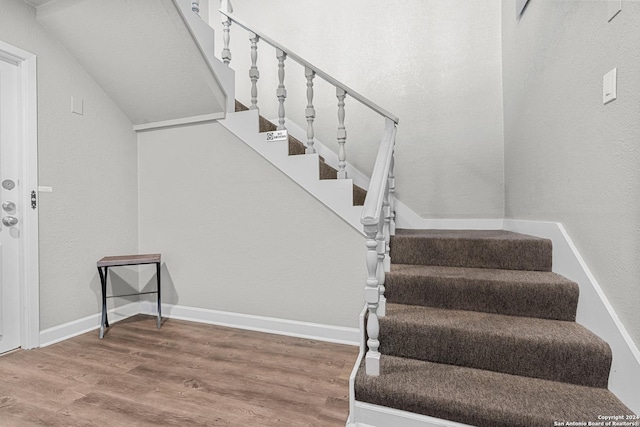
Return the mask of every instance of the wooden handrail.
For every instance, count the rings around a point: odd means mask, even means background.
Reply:
[[[376,226],[380,221],[387,183],[389,175],[395,142],[396,130],[395,122],[388,118],[386,121],[384,133],[380,143],[375,165],[373,169],[367,194],[363,208],[361,223],[365,226]]]
[[[220,13],[228,18],[237,25],[254,34],[273,47],[286,53],[287,57],[292,59],[301,65],[312,70],[319,76],[332,85],[345,91],[351,97],[357,100],[374,111],[397,124],[399,120],[397,117],[339,81],[293,52],[262,33],[251,28],[247,24],[233,16],[232,14],[220,9]]]

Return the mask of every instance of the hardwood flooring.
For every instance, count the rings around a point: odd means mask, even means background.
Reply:
[[[113,325],[102,341],[94,331],[42,349],[14,352],[0,357],[0,427],[51,426],[254,426],[344,426],[348,413],[348,378],[359,350],[355,347],[169,319],[165,319],[161,330],[155,328],[155,317],[135,316]]]

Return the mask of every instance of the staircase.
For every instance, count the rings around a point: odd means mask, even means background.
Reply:
[[[552,272],[552,240],[500,230],[489,231],[396,229],[394,158],[397,118],[237,19],[223,6],[224,45],[222,57],[228,64],[230,57],[228,39],[231,22],[251,33],[251,108],[236,102],[235,114],[229,114],[222,124],[357,229],[365,232],[367,277],[364,295],[366,306],[361,317],[361,331],[366,335],[351,380],[349,426],[405,427],[510,426],[606,425],[606,421],[635,421],[632,411],[608,390],[613,351],[605,341],[575,322],[580,287],[572,281]],[[282,108],[286,97],[284,86],[284,60],[289,57],[304,66],[307,79],[307,144],[293,137],[290,128],[287,142],[270,143],[263,133],[287,129],[284,109],[279,107],[277,120],[270,121],[258,114],[256,82],[259,76],[255,60],[258,40],[276,48],[279,71],[278,101]],[[343,103],[346,93],[385,118],[385,130],[366,191],[347,179]],[[338,135],[339,148],[337,168],[332,168],[314,149],[313,79],[316,74],[336,87],[339,120]],[[340,190],[339,203],[328,196]]]
[[[505,231],[435,230],[414,230],[398,229],[391,239],[391,271],[386,274],[386,316],[380,318],[380,376],[367,375],[362,362],[355,378],[355,400],[361,402],[481,427],[497,427],[573,425],[605,425],[602,416],[621,416],[633,414],[607,388],[612,353],[608,344],[575,322],[579,285],[551,271],[552,249],[550,240]],[[584,424],[559,424],[569,422],[584,422]]]

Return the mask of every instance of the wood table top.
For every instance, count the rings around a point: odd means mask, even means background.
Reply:
[[[136,265],[140,264],[161,263],[161,254],[140,254],[138,255],[130,255],[110,256],[104,257],[97,262],[97,267],[107,267],[115,266]]]

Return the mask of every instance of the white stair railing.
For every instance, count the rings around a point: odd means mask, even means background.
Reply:
[[[379,330],[379,317],[384,317],[386,309],[386,301],[384,297],[385,272],[390,270],[389,244],[391,235],[395,234],[395,215],[393,194],[395,190],[394,157],[396,129],[399,119],[395,116],[321,70],[290,50],[231,15],[232,10],[229,0],[221,0],[221,10],[224,45],[221,56],[224,62],[229,66],[231,59],[231,53],[229,47],[231,23],[233,23],[249,32],[251,43],[251,60],[252,64],[249,75],[251,80],[251,108],[257,108],[257,94],[256,83],[259,76],[256,64],[257,54],[257,44],[259,39],[275,48],[278,62],[278,75],[279,83],[276,94],[278,101],[278,129],[285,129],[285,110],[284,105],[287,94],[284,82],[284,60],[290,58],[305,68],[307,103],[305,114],[307,121],[307,145],[306,154],[316,153],[313,145],[315,110],[313,103],[313,80],[317,75],[336,88],[338,125],[337,138],[339,147],[338,156],[338,180],[347,178],[346,166],[347,162],[346,149],[347,134],[345,124],[345,98],[349,96],[381,115],[385,121],[385,128],[373,170],[362,213],[361,220],[366,238],[366,254],[367,276],[365,288],[365,300],[368,312],[367,327],[367,344],[368,350],[365,357],[366,371],[368,375],[380,375]]]
[[[365,290],[365,300],[368,310],[367,331],[368,339],[367,343],[368,349],[365,358],[365,366],[367,375],[380,375],[379,333],[379,323],[378,318],[385,316],[386,306],[384,295],[385,266],[384,261],[389,258],[387,242],[390,240],[393,217],[389,201],[391,184],[395,187],[393,171],[396,128],[396,122],[386,117],[384,134],[380,144],[363,209],[361,220],[366,237],[367,257],[367,278]]]

